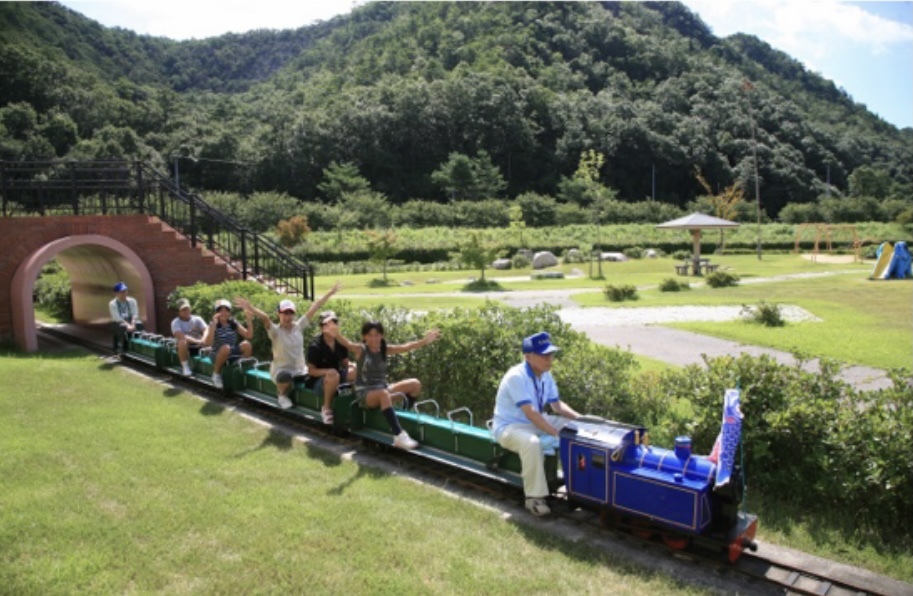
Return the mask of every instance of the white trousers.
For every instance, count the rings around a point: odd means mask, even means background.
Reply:
[[[549,493],[544,468],[544,457],[539,438],[550,436],[530,422],[526,424],[512,424],[505,427],[500,436],[499,443],[504,448],[520,454],[522,475],[525,497],[530,498],[545,498]],[[560,431],[571,419],[549,414],[544,416],[551,425]]]

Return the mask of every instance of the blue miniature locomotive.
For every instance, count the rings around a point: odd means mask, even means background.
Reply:
[[[568,500],[587,508],[639,523],[642,529],[655,528],[671,547],[682,548],[692,540],[715,549],[726,548],[730,560],[735,560],[744,548],[756,549],[754,538],[757,528],[756,516],[739,512],[743,489],[737,481],[717,486],[717,464],[708,458],[692,454],[689,437],[678,437],[674,450],[652,447],[645,427],[601,420],[570,423],[561,432],[561,460]]]

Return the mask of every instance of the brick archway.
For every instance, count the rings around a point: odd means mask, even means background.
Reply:
[[[20,348],[29,351],[37,350],[32,295],[35,281],[43,265],[54,256],[71,275],[75,321],[87,324],[108,322],[108,303],[113,296],[112,285],[121,279],[127,283],[140,308],[147,330],[162,333],[166,323],[176,314],[168,308],[168,295],[179,286],[189,286],[197,283],[216,284],[238,277],[223,261],[201,246],[192,246],[189,240],[154,216],[142,215],[94,216],[0,217],[0,340],[13,339]]]
[[[12,280],[10,291],[14,338],[19,347],[28,352],[37,350],[33,297],[35,282],[43,266],[54,257],[58,257],[71,277],[74,317],[75,322],[85,324],[97,324],[108,320],[107,305],[113,295],[110,289],[117,280],[124,280],[131,288],[131,293],[137,300],[141,316],[151,330],[156,328],[155,290],[152,276],[141,258],[129,247],[117,240],[102,235],[91,234],[65,237],[51,242],[35,250],[22,261]]]

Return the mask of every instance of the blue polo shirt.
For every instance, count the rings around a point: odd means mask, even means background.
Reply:
[[[493,431],[493,437],[498,441],[505,427],[512,424],[527,424],[531,423],[521,408],[525,405],[532,405],[533,409],[540,413],[545,413],[546,405],[560,401],[557,387],[550,372],[545,372],[537,379],[528,363],[524,361],[510,369],[503,377],[498,390],[494,414]]]

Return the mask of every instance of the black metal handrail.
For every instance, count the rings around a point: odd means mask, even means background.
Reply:
[[[32,215],[115,215],[138,214],[154,215],[189,239],[194,248],[201,243],[245,279],[251,279],[264,283],[278,292],[300,295],[308,299],[314,299],[313,269],[278,244],[246,228],[193,193],[178,188],[172,179],[142,162],[112,161],[70,162],[10,162],[0,160],[0,215],[6,217]]]

